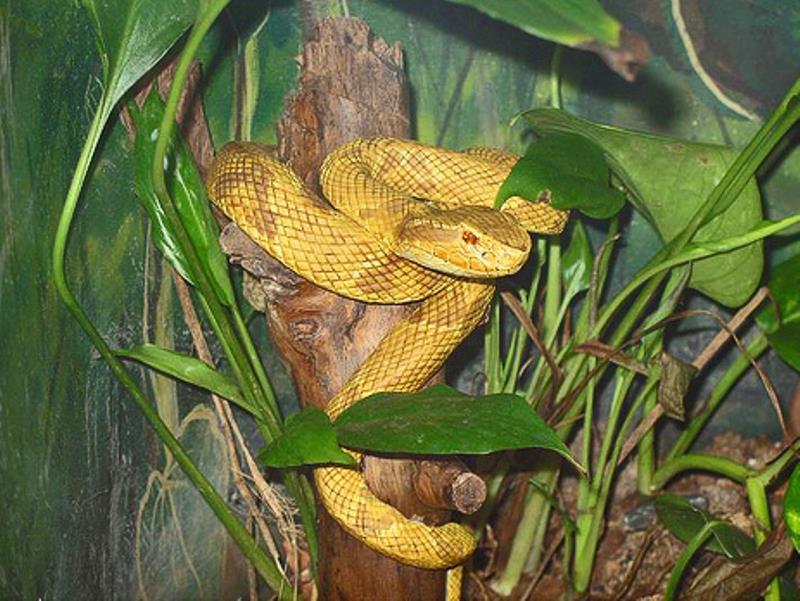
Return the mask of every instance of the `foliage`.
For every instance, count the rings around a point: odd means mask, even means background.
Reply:
[[[568,132],[580,135],[603,149],[616,175],[624,184],[635,207],[657,230],[665,242],[670,242],[682,231],[736,157],[736,149],[672,139],[589,122],[580,118],[550,109],[537,109],[523,115],[535,130],[541,133]],[[740,306],[751,296],[760,280],[763,261],[761,245],[757,243],[742,249],[708,258],[693,265],[690,285],[718,302],[730,306]],[[705,219],[695,238],[697,242],[726,238],[752,228],[762,219],[761,198],[754,179],[750,179],[742,193],[728,198]]]
[[[770,274],[768,286],[771,293],[771,298],[775,305],[766,307],[757,315],[758,325],[766,333],[770,344],[781,358],[800,372],[800,348],[797,343],[800,338],[800,296],[798,292],[800,288],[800,254],[788,259],[775,267]]]
[[[490,0],[450,0],[471,6],[495,18],[511,24],[535,36],[569,46],[578,46],[594,41],[613,47],[618,45],[621,25],[604,11],[600,3],[595,0],[507,0],[503,2],[494,2]]]
[[[736,527],[728,523],[720,521],[707,512],[691,504],[689,500],[679,496],[666,493],[655,498],[655,505],[659,519],[676,537],[687,543],[693,538],[708,524],[716,523],[716,527],[711,531],[711,538],[706,546],[708,550],[724,554],[730,558],[739,558],[755,552],[756,548],[753,540]]]
[[[259,453],[259,461],[270,467],[281,468],[333,464],[355,466],[355,461],[352,456],[343,451],[337,438],[337,434],[328,416],[324,411],[311,407],[287,418],[283,434]]]
[[[800,465],[796,465],[789,480],[784,499],[783,512],[783,517],[787,530],[796,549],[800,553]]]
[[[180,2],[166,8],[148,0],[103,3],[83,0],[95,30],[103,71],[103,92],[69,190],[53,250],[54,278],[59,294],[165,445],[253,566],[281,599],[291,598],[290,586],[274,558],[267,555],[169,430],[118,358],[125,357],[231,400],[250,415],[267,445],[260,460],[282,470],[283,480],[299,508],[313,562],[317,555],[313,501],[304,478],[291,468],[313,464],[353,464],[347,449],[410,454],[497,454],[487,459],[495,482],[487,509],[498,503],[500,487],[518,448],[549,449],[581,471],[574,526],[565,533],[565,574],[577,594],[586,594],[614,478],[625,455],[636,449],[641,493],[658,494],[672,476],[689,469],[704,469],[744,484],[756,522],[755,543],[764,542],[770,523],[766,489],[793,460],[797,442],[759,472],[725,458],[714,458],[688,452],[707,416],[686,429],[661,464],[655,460],[653,432],[631,439],[635,426],[657,412],[658,391],[667,370],[650,368],[663,352],[665,320],[673,315],[687,285],[724,305],[740,307],[762,280],[763,240],[799,223],[797,216],[774,222],[762,222],[761,198],[753,175],[800,116],[797,83],[744,150],[670,139],[593,123],[557,109],[537,109],[523,114],[540,138],[518,163],[499,192],[497,202],[516,194],[536,201],[546,191],[555,207],[573,209],[608,223],[606,243],[595,253],[577,214],[563,256],[559,239],[538,243],[541,257],[529,285],[504,296],[520,323],[503,346],[501,310],[495,305],[485,340],[488,395],[471,397],[445,386],[411,394],[381,393],[358,402],[332,423],[322,411],[310,409],[284,420],[238,307],[200,177],[174,127],[178,98],[199,43],[228,1]],[[195,358],[149,344],[112,352],[68,287],[64,270],[67,238],[80,194],[106,124],[123,98],[193,24],[183,45],[172,89],[165,104],[152,92],[141,109],[129,106],[136,128],[136,190],[152,221],[155,242],[171,265],[189,282],[224,353],[227,367],[221,371]],[[502,5],[462,1],[536,35],[572,46],[595,42],[615,46],[620,26],[595,2],[522,1]],[[660,519],[688,544],[671,577],[667,597],[675,596],[684,569],[702,546],[737,558],[754,552],[752,541],[740,531],[675,497],[660,495],[655,502]],[[561,470],[558,464],[537,474],[507,564],[496,580],[496,590],[507,594],[518,585],[524,567],[542,557],[532,532],[545,532]],[[614,245],[619,233],[617,216],[626,200],[658,230],[664,245],[622,289],[611,294],[608,283]],[[765,311],[758,318],[770,344],[795,368],[800,364],[793,341],[798,335],[797,258],[775,269],[769,285],[781,309],[780,318]],[[610,371],[610,411],[604,428],[596,435],[595,403],[602,390],[601,377]],[[795,472],[787,493],[784,518],[796,545],[797,476]],[[722,378],[706,408],[712,413],[730,388]],[[567,442],[579,427],[583,440],[577,460],[568,451]],[[538,331],[530,318],[539,312],[544,318]],[[524,371],[521,359],[530,354],[531,368]],[[537,352],[528,353],[528,336],[536,343]],[[734,381],[745,370],[738,365],[730,378]],[[603,349],[590,357],[585,348]],[[539,290],[543,273],[548,286]]]
[[[588,216],[601,219],[610,218],[622,208],[625,198],[620,191],[610,187],[610,173],[603,156],[602,148],[592,141],[573,134],[556,133],[544,136],[531,146],[524,156],[516,163],[508,177],[498,191],[495,205],[499,208],[510,196],[520,196],[534,202],[545,195],[553,207],[564,210],[577,209]]]
[[[269,466],[308,465],[332,462],[341,464],[342,456],[334,451],[339,446],[374,453],[396,453],[428,455],[485,454],[509,449],[540,448],[556,452],[582,470],[572,457],[568,449],[521,396],[502,394],[472,397],[445,385],[434,385],[422,391],[411,393],[397,393],[379,392],[364,398],[347,409],[331,424],[318,409],[309,408],[292,417],[292,428],[287,421],[286,431],[261,456]]]
[[[167,160],[170,176],[168,184],[169,192],[174,199],[177,212],[185,226],[192,244],[197,248],[201,266],[209,276],[216,293],[226,306],[233,304],[233,292],[227,270],[227,261],[218,244],[219,228],[212,215],[201,176],[181,138],[173,136],[169,143]],[[181,275],[194,286],[198,286],[198,276],[192,272],[189,260],[180,247],[178,237],[154,189],[152,178],[152,161],[159,130],[164,114],[164,106],[155,88],[152,88],[141,109],[131,103],[129,110],[137,133],[135,145],[137,196],[155,225],[153,229],[154,243]]]

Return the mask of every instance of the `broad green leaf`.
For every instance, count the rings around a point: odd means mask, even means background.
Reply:
[[[769,342],[781,358],[800,372],[800,307],[800,254],[788,259],[775,267],[770,274],[768,285],[772,298],[777,303],[780,314],[780,320],[771,303],[766,305],[756,316],[759,327],[767,334]]]
[[[525,118],[540,135],[566,131],[581,135],[602,147],[614,171],[630,191],[634,205],[656,228],[664,241],[670,241],[681,231],[723,175],[738,153],[735,149],[714,145],[689,142],[593,123],[554,109],[538,109],[525,113]],[[760,281],[763,264],[762,244],[758,242],[737,250],[698,261],[693,266],[690,286],[726,306],[739,306],[749,298]],[[694,242],[723,239],[748,231],[762,220],[762,212],[760,194],[753,179],[727,208],[699,230]]]
[[[784,499],[783,512],[783,516],[787,531],[793,543],[796,550],[800,553],[800,464],[798,464],[793,471],[789,481]]]
[[[562,258],[562,277],[566,291],[565,296],[565,302],[581,292],[588,290],[591,284],[592,271],[594,260],[590,241],[580,220],[575,220],[569,244]]]
[[[712,515],[694,506],[684,497],[672,494],[662,494],[655,499],[655,506],[659,519],[671,533],[684,542],[688,542],[708,523],[717,522],[713,530],[713,536],[705,546],[708,550],[725,555],[729,558],[740,558],[756,552],[756,545],[752,539],[733,525],[725,522],[720,522]]]
[[[227,261],[218,243],[219,228],[210,210],[202,178],[180,135],[176,135],[167,152],[168,161],[166,179],[166,185],[181,219],[217,294],[222,302],[229,306],[235,301],[228,273]],[[178,244],[177,238],[169,223],[153,187],[151,169],[158,130],[162,121],[164,106],[154,86],[140,111],[130,106],[130,111],[137,131],[135,153],[137,195],[152,220],[154,242],[174,267],[186,280],[195,285],[196,278]]]
[[[800,372],[800,346],[797,341],[800,341],[800,322],[796,321],[782,326],[775,332],[767,336],[770,344],[775,351],[784,361]]]
[[[597,0],[450,0],[455,2],[473,7],[496,19],[506,22],[534,36],[573,47],[595,41],[615,48],[619,44],[620,24],[606,12]]]
[[[339,447],[333,427],[326,413],[316,408],[308,408],[286,419],[284,431],[275,441],[259,453],[258,459],[265,465],[276,468],[285,468],[324,464],[355,465],[355,459]]]
[[[535,447],[547,449],[558,453],[581,469],[564,444],[522,397],[511,394],[499,394],[477,397],[472,397],[444,385],[437,385],[422,391],[411,393],[381,392],[369,396],[350,407],[335,420],[334,425],[339,442],[344,447],[375,452],[426,454],[484,454],[504,450]]]
[[[625,202],[624,194],[610,186],[610,173],[601,147],[593,142],[574,134],[558,133],[544,136],[531,145],[524,156],[519,159],[498,191],[495,206],[500,207],[503,201],[512,196],[518,196],[536,202],[545,194],[553,207],[560,209],[576,209],[592,217],[602,219],[611,217],[621,209]]]
[[[138,361],[152,368],[174,377],[182,381],[210,391],[236,404],[253,415],[256,410],[245,399],[236,383],[226,375],[214,369],[200,359],[151,344],[147,343],[128,349],[118,350],[114,353],[121,357]]]
[[[192,23],[198,11],[198,0],[175,0],[168,2],[157,0],[81,0],[88,13],[94,26],[97,44],[103,68],[104,96],[109,111],[133,84],[158,62]]]

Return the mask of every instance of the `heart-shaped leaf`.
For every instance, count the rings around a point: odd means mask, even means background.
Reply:
[[[600,219],[611,217],[621,209],[625,202],[625,194],[610,186],[610,172],[601,147],[586,138],[572,134],[556,133],[544,136],[531,145],[524,156],[519,159],[498,191],[495,206],[499,207],[508,197],[517,196],[536,202],[546,198],[553,207],[564,210],[576,209],[592,217]]]
[[[525,118],[540,135],[563,131],[578,134],[602,147],[614,171],[630,191],[634,205],[654,226],[665,241],[670,241],[684,228],[738,154],[735,149],[709,144],[700,144],[592,123],[556,109],[538,109],[525,113]],[[740,249],[698,261],[693,266],[690,286],[726,306],[739,306],[748,300],[760,281],[763,265],[762,242],[756,242]],[[758,224],[762,218],[761,198],[753,179],[740,195],[698,231],[694,242],[724,239],[746,232]]]
[[[755,541],[731,524],[719,521],[712,515],[693,505],[684,497],[672,494],[662,494],[655,499],[655,506],[659,519],[673,535],[685,542],[689,542],[696,535],[709,523],[715,523],[712,533],[712,537],[706,546],[708,550],[725,555],[730,558],[736,558],[750,555],[756,551]]]

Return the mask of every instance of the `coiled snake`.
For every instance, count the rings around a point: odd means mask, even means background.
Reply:
[[[353,141],[329,154],[321,170],[321,188],[334,207],[315,196],[287,166],[271,157],[262,147],[247,143],[230,143],[220,150],[209,175],[208,188],[212,201],[273,257],[308,280],[344,296],[373,304],[422,301],[408,317],[395,326],[331,401],[326,409],[332,420],[356,401],[376,391],[414,391],[423,386],[483,317],[494,292],[493,279],[516,272],[528,257],[531,241],[528,232],[557,233],[564,229],[568,215],[544,202],[532,203],[513,196],[499,212],[491,208],[497,191],[517,157],[500,151],[480,148],[457,153],[405,140],[378,138]],[[328,512],[351,534],[384,555],[420,568],[441,569],[457,567],[474,551],[475,541],[469,530],[453,522],[435,528],[409,519],[373,495],[358,470],[324,466],[314,471],[319,496]],[[460,598],[460,571],[450,570],[447,599]]]

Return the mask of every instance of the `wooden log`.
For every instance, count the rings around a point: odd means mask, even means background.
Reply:
[[[298,87],[279,124],[278,157],[289,163],[312,190],[319,191],[317,174],[324,157],[338,146],[357,137],[383,136],[410,137],[408,94],[401,49],[374,36],[365,23],[357,19],[324,19],[314,28],[300,54],[301,73]],[[249,272],[245,282],[247,298],[267,315],[271,338],[296,385],[301,405],[323,408],[392,327],[408,313],[410,306],[377,306],[356,302],[320,289],[282,266],[253,244],[235,225],[229,224],[222,234],[223,249]],[[320,598],[329,601],[395,600],[400,601],[426,601],[443,597],[445,573],[402,565],[375,552],[348,535],[320,508]],[[482,501],[481,481],[460,463],[367,457],[364,462],[366,477],[374,491],[405,514],[435,525],[448,519],[448,508],[462,508],[473,512]]]

